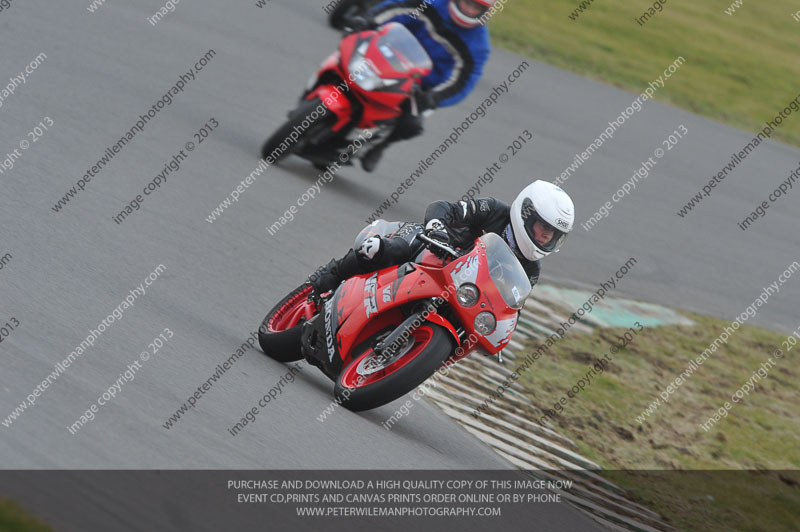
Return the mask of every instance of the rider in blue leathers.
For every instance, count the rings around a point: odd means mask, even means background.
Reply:
[[[420,112],[454,105],[462,100],[473,90],[479,79],[490,53],[489,35],[485,23],[488,17],[488,11],[497,0],[387,0],[369,11],[370,23],[380,25],[393,21],[403,24],[416,36],[431,58],[434,66],[433,71],[422,80],[422,90],[416,97],[417,106]],[[375,168],[386,146],[391,142],[408,139],[421,134],[423,130],[422,115],[412,113],[411,106],[407,105],[393,132],[386,141],[369,151],[362,159],[362,168],[370,172]]]

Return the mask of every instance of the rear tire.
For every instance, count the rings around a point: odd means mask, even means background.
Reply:
[[[258,338],[261,349],[269,357],[281,362],[290,362],[302,359],[303,355],[301,349],[301,333],[304,320],[297,322],[291,319],[291,313],[301,311],[311,289],[310,283],[304,283],[284,298],[267,314],[258,330]]]
[[[374,337],[365,342],[349,364],[343,368],[336,380],[334,392],[337,402],[351,411],[362,411],[379,407],[401,397],[425,381],[449,358],[453,351],[454,344],[451,334],[444,327],[426,322],[414,331],[414,342],[406,355],[389,364],[388,369],[408,356],[413,357],[397,369],[373,382],[360,386],[354,387],[354,379],[360,377],[357,367],[373,353],[372,346]],[[418,338],[429,334],[429,338],[421,342]]]
[[[263,145],[261,151],[261,158],[265,159],[277,150],[277,154],[270,159],[273,164],[296,152],[303,140],[322,128],[332,127],[335,122],[335,115],[324,106],[318,97],[311,100],[302,100],[296,109],[291,112],[287,121],[275,131]],[[281,152],[280,146],[286,142],[295,129],[301,130],[296,139]],[[323,108],[323,112],[316,120],[308,119],[306,128],[302,125],[316,108]]]

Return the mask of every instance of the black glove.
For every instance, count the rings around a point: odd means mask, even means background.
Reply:
[[[380,25],[371,17],[365,14],[363,15],[354,15],[346,19],[345,24],[345,30],[353,32],[358,32],[377,29]]]
[[[427,110],[432,110],[438,108],[438,103],[433,92],[428,90],[420,89],[415,96],[416,103],[418,108],[421,113]]]
[[[450,243],[450,236],[444,224],[439,219],[431,219],[425,226],[424,234],[428,237],[441,243],[449,245]],[[436,246],[430,246],[430,251],[439,258],[444,259],[450,256],[449,253]]]

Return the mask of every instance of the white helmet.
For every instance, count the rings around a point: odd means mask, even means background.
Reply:
[[[452,19],[457,25],[466,28],[472,28],[481,25],[481,20],[491,6],[495,4],[497,0],[450,0],[449,5],[449,12]],[[470,3],[472,8],[480,12],[475,16],[469,16],[463,12],[463,8],[458,5],[463,3],[465,5]]]
[[[511,223],[516,243],[523,256],[529,260],[538,260],[558,250],[571,230],[574,222],[574,205],[568,194],[559,187],[546,181],[537,180],[523,189],[511,205]],[[545,227],[553,230],[553,236],[547,243],[543,244],[535,239],[533,227],[536,221],[543,223]]]

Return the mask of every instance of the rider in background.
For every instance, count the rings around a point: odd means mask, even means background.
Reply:
[[[434,65],[433,71],[422,80],[422,89],[415,98],[420,113],[454,105],[461,101],[473,90],[479,79],[490,53],[489,34],[482,18],[497,0],[387,0],[368,12],[371,20],[365,22],[360,26],[375,27],[391,22],[401,23],[411,31],[426,50]],[[377,165],[385,149],[390,143],[415,137],[423,132],[422,115],[414,113],[408,101],[394,130],[387,139],[367,152],[361,160],[362,168],[371,173]]]
[[[388,236],[373,236],[364,240],[359,249],[352,249],[340,260],[333,259],[309,278],[316,298],[337,287],[343,281],[351,277],[413,260],[413,249],[411,242],[417,233],[423,232],[432,239],[461,248],[470,248],[478,236],[488,232],[494,232],[503,238],[515,254],[529,277],[532,287],[538,281],[540,270],[540,259],[558,250],[572,228],[574,220],[574,205],[568,194],[556,185],[538,179],[523,189],[510,206],[494,198],[483,198],[455,203],[437,201],[430,204],[425,212],[425,224],[406,223],[395,233]]]

